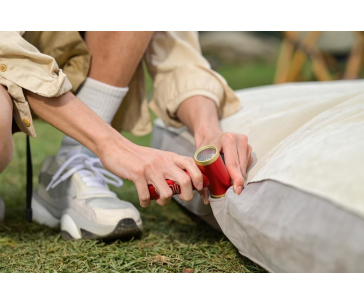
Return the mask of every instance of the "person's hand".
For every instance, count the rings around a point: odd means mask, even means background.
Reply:
[[[251,154],[252,149],[248,142],[248,137],[242,134],[228,133],[224,133],[220,127],[216,103],[212,100],[204,96],[194,96],[185,100],[179,107],[177,111],[177,117],[191,130],[194,135],[196,147],[198,149],[203,146],[208,145],[214,145],[219,151],[224,153],[225,164],[230,175],[233,181],[233,188],[235,193],[239,195],[243,189],[247,170],[253,161]],[[205,204],[208,204],[207,188],[200,192]]]
[[[111,141],[101,151],[100,159],[106,169],[119,176],[125,179],[131,180],[136,186],[141,206],[146,208],[151,204],[148,184],[153,184],[160,194],[160,198],[156,202],[162,206],[166,206],[170,201],[173,194],[166,181],[167,178],[174,181],[181,186],[181,194],[178,196],[185,201],[190,201],[193,197],[193,192],[191,180],[196,189],[202,190],[203,186],[203,179],[202,174],[192,158],[179,155],[175,153],[163,151],[145,147],[138,146],[130,142],[125,145],[125,142]],[[187,170],[190,175],[190,178],[183,170]]]
[[[240,195],[244,187],[244,183],[246,176],[246,172],[253,162],[253,159],[251,155],[252,147],[248,143],[248,139],[246,135],[233,133],[224,133],[216,129],[215,131],[204,135],[203,138],[196,139],[196,149],[206,145],[213,145],[222,153],[224,153],[224,158],[226,167],[233,182],[233,189],[236,194]],[[208,204],[208,198],[207,189],[203,189],[200,193],[205,204]]]
[[[34,113],[58,129],[76,140],[98,156],[106,169],[122,178],[130,180],[136,185],[141,205],[145,207],[150,206],[150,197],[148,184],[153,184],[160,194],[160,199],[156,202],[163,206],[168,204],[173,193],[167,184],[166,179],[174,180],[181,188],[180,198],[186,201],[193,199],[192,181],[195,188],[199,190],[203,189],[203,179],[202,174],[192,158],[181,156],[174,153],[138,146],[129,141],[104,121],[70,92],[58,97],[48,98],[25,90],[26,97]],[[185,173],[184,168],[190,176]]]

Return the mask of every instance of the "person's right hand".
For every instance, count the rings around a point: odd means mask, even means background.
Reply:
[[[153,184],[160,194],[160,199],[156,202],[163,206],[168,204],[172,195],[172,191],[168,186],[166,179],[174,180],[181,188],[180,198],[186,201],[191,200],[193,196],[191,180],[196,189],[201,190],[203,186],[203,179],[202,174],[192,158],[181,156],[174,153],[138,146],[129,141],[104,121],[72,94],[68,92],[59,97],[47,98],[25,90],[26,97],[34,113],[58,129],[76,140],[89,149],[99,157],[106,169],[122,178],[130,180],[136,185],[141,205],[145,207],[150,206],[150,197],[148,184]],[[191,177],[186,174],[183,169],[187,170]]]
[[[203,186],[203,177],[201,172],[192,158],[179,155],[175,153],[139,146],[129,142],[125,146],[125,141],[121,142],[118,141],[112,144],[108,143],[102,150],[99,157],[106,169],[122,178],[130,180],[135,184],[139,197],[140,203],[142,207],[147,207],[151,204],[148,184],[154,185],[160,195],[160,199],[155,202],[162,206],[166,206],[170,201],[173,194],[166,181],[168,178],[181,186],[181,193],[179,197],[187,202],[193,198],[193,193],[191,181],[197,190],[202,190]],[[189,177],[183,170],[184,168],[190,175]]]

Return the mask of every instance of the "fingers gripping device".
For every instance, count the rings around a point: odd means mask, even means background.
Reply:
[[[220,154],[217,147],[208,145],[210,146],[205,146],[197,150],[194,156],[195,163],[199,168],[203,175],[203,187],[207,187],[212,197],[217,198],[225,196],[226,191],[230,187],[231,183],[230,177],[226,167]],[[167,179],[166,181],[168,185],[174,194],[180,194],[181,190],[180,185],[175,182],[171,180]],[[159,199],[159,193],[157,189],[152,185],[148,185],[151,200]],[[192,186],[195,191],[195,188],[192,184]],[[188,175],[190,174],[186,171],[185,171]]]

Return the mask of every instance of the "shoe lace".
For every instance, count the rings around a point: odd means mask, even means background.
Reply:
[[[113,185],[117,187],[122,187],[123,183],[122,179],[111,173],[105,169],[101,162],[99,158],[91,157],[85,154],[81,153],[77,153],[66,160],[57,171],[52,178],[46,189],[48,191],[67,179],[77,172],[87,187],[100,188],[93,191],[88,191],[87,194],[107,194],[116,197],[116,194],[109,190],[106,185],[107,184]],[[69,170],[62,174],[67,168],[71,168]]]

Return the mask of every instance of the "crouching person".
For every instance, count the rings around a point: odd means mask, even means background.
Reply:
[[[158,190],[160,194],[159,204],[166,205],[171,198],[172,192],[165,181],[166,178],[174,180],[181,185],[181,196],[188,200],[193,196],[191,181],[197,189],[202,189],[202,174],[190,158],[171,153],[136,145],[126,139],[99,116],[73,95],[71,83],[52,57],[42,53],[22,37],[23,33],[13,32],[1,32],[0,63],[1,67],[0,80],[0,147],[1,151],[0,168],[2,173],[10,162],[13,151],[12,129],[14,120],[17,128],[31,136],[36,136],[30,109],[38,116],[77,141],[78,145],[68,149],[62,149],[58,155],[46,159],[41,167],[39,188],[34,194],[32,202],[33,220],[52,227],[60,227],[63,236],[67,239],[94,238],[115,238],[140,234],[142,230],[142,222],[139,212],[131,203],[118,199],[114,193],[109,190],[107,184],[122,185],[122,178],[134,181],[142,205],[147,207],[150,203],[148,184],[153,184]],[[72,50],[77,50],[76,43],[84,43],[77,33],[65,33],[65,48],[72,46]],[[81,60],[78,68],[89,61],[89,54],[81,49],[78,55]],[[74,83],[81,84],[76,80],[81,70],[76,69],[77,72],[69,74]],[[68,64],[72,66],[72,59],[78,56],[71,52]],[[0,208],[1,216],[4,217],[4,208]],[[88,65],[81,73],[87,73]],[[188,171],[191,177],[187,176],[184,170]]]
[[[140,214],[133,205],[117,198],[116,194],[110,191],[107,184],[122,185],[120,177],[133,181],[137,189],[141,206],[148,207],[151,203],[147,184],[153,184],[160,194],[159,205],[164,206],[171,202],[172,192],[165,180],[171,179],[181,186],[180,198],[186,202],[193,198],[192,185],[201,192],[207,204],[207,191],[203,187],[202,175],[192,159],[169,152],[138,146],[125,139],[119,132],[123,130],[130,131],[136,135],[144,135],[152,131],[146,97],[143,65],[141,60],[145,59],[155,87],[155,92],[150,105],[154,112],[163,119],[166,125],[178,127],[185,124],[195,135],[196,148],[205,145],[212,144],[225,153],[225,161],[232,180],[235,193],[240,194],[243,188],[246,169],[251,163],[251,148],[243,134],[223,133],[219,125],[219,118],[228,116],[240,109],[239,101],[224,79],[212,70],[200,53],[197,33],[189,32],[87,32],[81,35],[77,32],[38,32],[14,33],[1,33],[8,65],[14,73],[0,73],[0,83],[7,87],[15,105],[14,118],[20,129],[31,136],[35,136],[29,106],[39,116],[66,134],[58,153],[45,159],[40,172],[40,184],[33,196],[33,216],[35,221],[53,227],[60,225],[63,237],[70,239],[118,237],[139,234],[142,228]],[[26,61],[10,55],[21,50]],[[187,170],[192,178],[187,176],[183,170]]]

